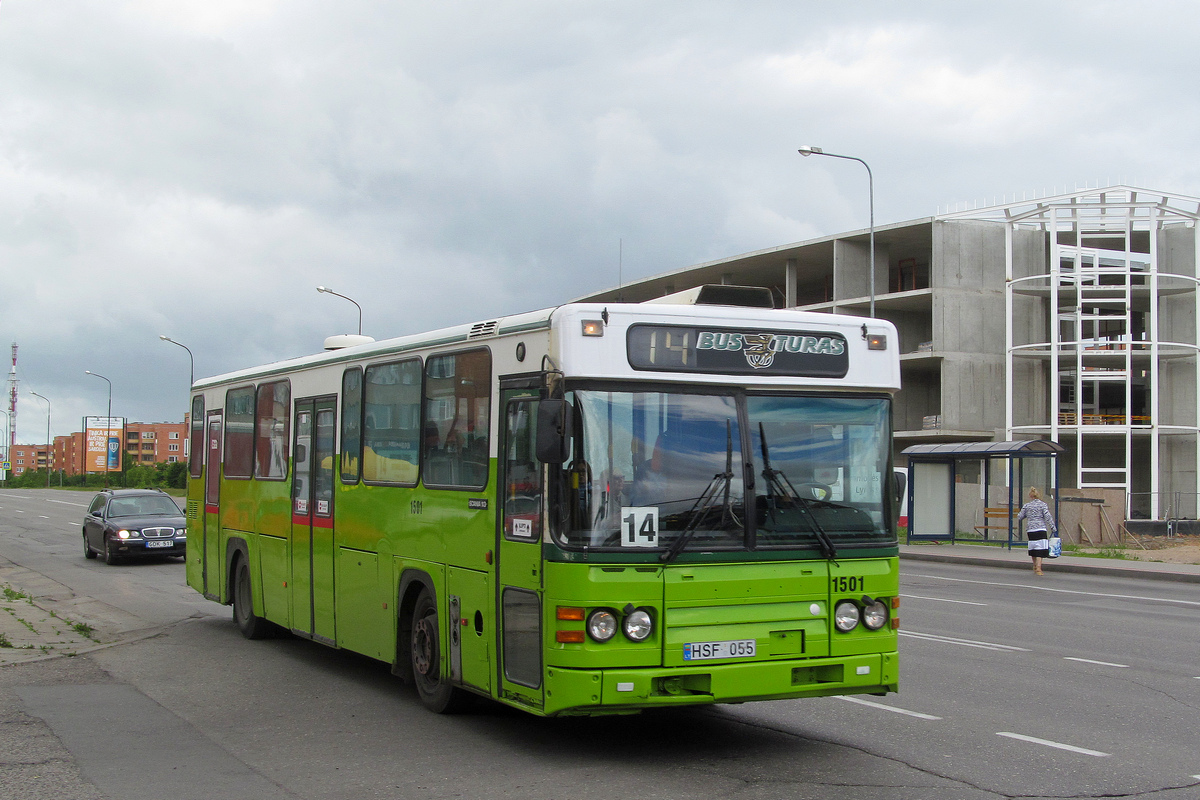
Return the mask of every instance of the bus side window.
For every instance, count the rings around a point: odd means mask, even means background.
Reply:
[[[464,352],[430,357],[426,364],[425,396],[423,430],[422,480],[426,485],[459,488],[481,489],[487,484],[489,469],[489,448],[491,368],[490,350],[473,350]]]

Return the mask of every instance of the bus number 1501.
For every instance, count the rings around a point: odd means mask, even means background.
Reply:
[[[832,585],[831,588],[834,593],[851,593],[865,590],[865,582],[864,578],[856,576],[834,576],[831,580]]]

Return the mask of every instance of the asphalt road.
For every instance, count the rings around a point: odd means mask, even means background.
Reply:
[[[86,653],[0,667],[0,798],[111,798],[115,800],[273,798],[859,798],[869,800],[1144,796],[1171,800],[1200,798],[1200,748],[1195,744],[1200,707],[1200,585],[1081,575],[1034,575],[1005,569],[902,561],[901,691],[898,695],[762,703],[595,719],[544,720],[492,705],[456,718],[430,714],[380,663],[293,638],[246,642],[231,624],[228,609],[204,600],[185,586],[179,560],[112,567],[83,558],[79,529],[86,493],[0,491],[0,555],[58,588],[66,606],[99,622],[109,641],[126,642]]]

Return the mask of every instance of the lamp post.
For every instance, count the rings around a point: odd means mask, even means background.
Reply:
[[[108,399],[107,414],[105,422],[105,487],[107,488],[109,484],[109,474],[110,470],[109,461],[109,449],[111,445],[109,438],[111,431],[111,403],[112,387],[111,380],[102,375],[93,372],[89,370],[85,370],[85,374],[91,375],[105,380],[108,385]],[[117,446],[120,447],[120,441]]]
[[[186,350],[189,356],[190,374],[189,391],[194,382],[194,359],[192,351],[185,345],[176,341],[165,335],[160,335],[159,339],[174,344]]]
[[[39,398],[47,403],[47,454],[46,458],[47,474],[47,488],[50,488],[50,478],[52,459],[51,419],[51,401],[46,397],[34,391],[30,390],[30,394]]]
[[[358,309],[358,334],[362,335],[362,310],[360,305],[351,298],[337,292],[324,286],[319,286],[315,289],[320,293],[326,293],[341,297],[353,303]]]
[[[799,148],[798,152],[803,156],[818,155],[856,161],[862,164],[867,170],[869,186],[869,212],[870,216],[869,239],[869,316],[875,317],[875,241],[873,203],[873,176],[870,168],[866,161],[857,157],[824,152],[822,148],[816,146],[806,145]]]

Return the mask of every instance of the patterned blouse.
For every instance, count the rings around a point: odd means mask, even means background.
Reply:
[[[1043,500],[1037,499],[1028,502],[1023,506],[1017,517],[1018,524],[1022,518],[1026,520],[1026,532],[1030,549],[1047,549],[1048,530],[1058,531],[1055,522],[1047,504]]]

